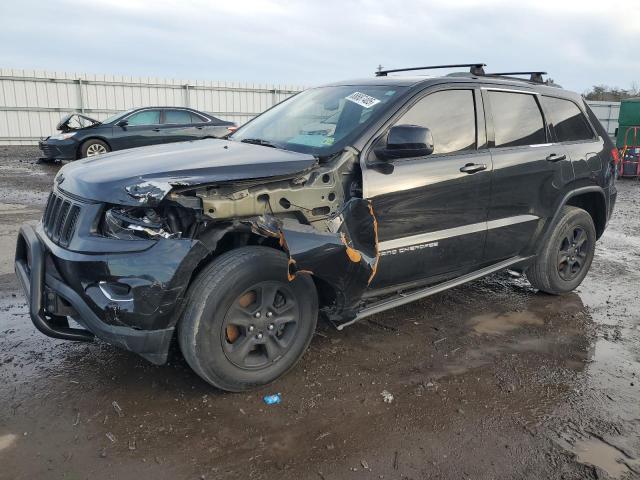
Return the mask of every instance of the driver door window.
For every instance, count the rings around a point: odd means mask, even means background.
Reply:
[[[162,139],[160,127],[160,110],[142,110],[123,119],[127,122],[125,126],[114,126],[113,131],[112,146],[114,150],[137,147],[161,143]]]
[[[434,151],[432,155],[454,153],[476,149],[476,119],[473,94],[473,90],[448,90],[434,93],[425,97],[419,101],[398,120],[397,125],[407,124],[420,126],[429,128],[432,132],[434,143]]]
[[[135,126],[156,125],[160,124],[160,110],[146,110],[134,114],[127,118],[128,126]]]

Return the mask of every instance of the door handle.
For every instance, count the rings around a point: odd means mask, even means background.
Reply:
[[[202,126],[195,127],[199,130],[202,130],[203,128],[203,126]]]
[[[469,163],[464,166],[460,168],[460,172],[465,173],[472,174],[481,171],[486,170],[487,166],[486,164],[477,164]]]
[[[159,128],[155,128],[151,130],[155,132],[159,132],[162,130]]]
[[[546,160],[550,162],[554,162],[561,161],[566,159],[566,155],[565,154],[561,155],[558,155],[554,153],[553,153],[546,157]]]

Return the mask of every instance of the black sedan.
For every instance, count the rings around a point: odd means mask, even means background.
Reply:
[[[206,138],[221,138],[235,130],[235,124],[192,109],[175,107],[146,107],[125,111],[112,116],[103,121],[99,121],[79,113],[73,113],[65,116],[56,127],[61,133],[49,137],[39,142],[39,146],[47,160],[73,160],[128,148]]]

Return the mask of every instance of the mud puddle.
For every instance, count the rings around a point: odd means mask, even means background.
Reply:
[[[525,312],[517,312],[495,313],[486,314],[474,317],[469,322],[475,332],[482,334],[500,334],[520,328],[527,325],[536,325],[541,326],[544,320],[533,312],[523,311]]]
[[[577,461],[586,464],[592,465],[601,469],[613,478],[619,478],[625,475],[636,474],[640,474],[640,461],[634,459],[629,457],[621,450],[597,438],[591,438],[578,441],[571,449],[576,455]]]

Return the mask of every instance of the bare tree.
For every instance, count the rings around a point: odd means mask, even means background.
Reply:
[[[622,89],[617,87],[613,87],[605,85],[598,85],[594,86],[589,90],[584,93],[584,95],[587,100],[603,101],[619,101],[626,98],[636,97],[640,96],[640,90],[637,83],[635,81],[629,89]]]

